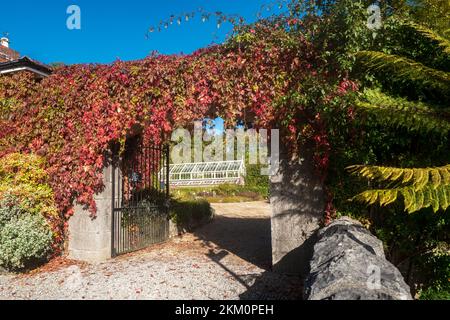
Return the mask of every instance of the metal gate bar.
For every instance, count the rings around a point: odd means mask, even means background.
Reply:
[[[112,233],[111,237],[113,257],[145,248],[153,244],[166,241],[169,236],[169,214],[167,205],[169,197],[169,146],[146,146],[141,140],[127,146],[124,157],[119,161],[115,158],[112,179]]]

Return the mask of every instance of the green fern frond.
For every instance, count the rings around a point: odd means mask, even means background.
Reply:
[[[414,23],[410,22],[412,23],[405,24],[409,27],[415,30],[415,31],[423,36],[428,39],[437,43],[438,45],[445,53],[450,55],[450,41],[447,39],[441,36],[432,30],[424,26]]]
[[[356,57],[360,64],[369,71],[382,73],[392,77],[393,80],[400,81],[407,81],[420,84],[427,87],[438,91],[444,94],[448,94],[450,91],[450,73],[431,68],[413,60],[404,57],[373,51],[361,51],[356,53]]]
[[[429,180],[429,175],[427,171],[425,170],[413,170],[414,174],[414,181],[413,185],[415,190],[420,190],[422,189],[428,184]]]
[[[425,133],[436,132],[446,136],[450,131],[450,109],[441,108],[420,102],[415,102],[402,98],[394,97],[387,95],[376,89],[366,89],[360,96],[356,104],[359,110],[374,116],[371,119],[382,125],[388,126],[396,128],[401,127],[405,128],[411,131]]]
[[[353,166],[346,168],[350,173],[379,183],[393,186],[394,187],[384,189],[370,190],[361,193],[350,200],[361,202],[370,205],[378,204],[381,206],[386,206],[395,202],[401,196],[404,203],[405,211],[412,213],[430,207],[436,212],[440,210],[445,210],[450,207],[450,164],[442,167],[428,168],[401,168],[374,166]]]
[[[447,210],[450,206],[450,185],[441,185],[436,188],[429,186],[425,187],[420,190],[417,190],[413,187],[407,187],[391,189],[387,189],[369,190],[361,193],[350,200],[355,201],[369,205],[379,204],[381,206],[386,206],[393,203],[402,197],[406,213],[413,213],[425,208],[431,207],[435,213],[441,210]]]
[[[396,170],[399,176],[402,177],[403,175],[402,183],[409,183],[414,176],[414,169],[405,169],[404,171],[400,169],[401,170]],[[403,174],[400,173],[403,171]]]
[[[431,179],[432,187],[435,189],[437,189],[441,184],[442,179],[441,178],[440,171],[437,169],[431,169],[429,172],[430,176],[431,174]]]
[[[450,164],[442,167],[430,168],[397,168],[393,167],[371,166],[357,165],[346,168],[350,173],[367,179],[381,183],[387,183],[396,184],[398,187],[403,186],[407,186],[416,191],[419,191],[425,188],[429,187],[433,189],[437,189],[442,186],[450,186]]]
[[[448,30],[443,31],[443,35],[448,38],[449,36],[450,38],[450,29],[446,29]]]

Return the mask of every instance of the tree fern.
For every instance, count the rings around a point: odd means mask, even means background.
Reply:
[[[450,38],[450,29],[448,29],[444,31],[443,34],[444,36],[448,38],[449,36]]]
[[[351,199],[372,205],[377,203],[383,207],[391,204],[399,199],[403,199],[405,210],[410,213],[429,207],[435,212],[449,208],[450,204],[450,164],[442,167],[432,168],[397,168],[378,166],[354,166],[347,168],[351,173],[365,178],[382,186],[382,188],[363,192]],[[390,96],[377,90],[366,90],[356,104],[360,108],[372,113],[375,120],[389,126],[400,126],[410,130],[423,131],[436,131],[448,135],[450,124],[449,110],[445,108],[437,108],[423,102],[412,102],[403,98]],[[447,97],[450,90],[450,73],[428,67],[421,63],[401,56],[371,51],[362,51],[357,53],[357,59],[368,71],[378,76],[391,77],[394,82],[412,82],[435,90]],[[426,28],[415,24],[408,25],[427,39],[437,43],[444,53],[449,54],[449,41]]]
[[[363,111],[373,115],[372,119],[383,125],[395,127],[402,127],[412,131],[425,133],[430,132],[436,132],[446,136],[450,131],[450,108],[440,108],[421,102],[415,102],[399,97],[393,97],[383,93],[379,90],[375,89],[366,89],[361,95],[359,100],[356,102],[356,106]]]
[[[432,168],[401,168],[377,166],[367,166],[361,165],[351,166],[346,169],[351,173],[366,178],[373,181],[385,183],[387,182],[392,183],[396,183],[399,185],[414,185],[418,190],[428,184],[432,184],[433,187],[437,187],[442,184],[450,184],[450,164],[445,166]]]
[[[411,11],[412,17],[421,24],[427,25],[427,26],[444,34],[445,34],[445,30],[449,28],[450,24],[450,1],[446,0],[408,0],[409,5],[411,5]]]
[[[360,176],[372,181],[384,184],[386,188],[382,189],[368,190],[357,195],[352,200],[372,205],[377,203],[382,206],[386,206],[396,201],[401,197],[404,201],[405,211],[412,213],[430,207],[436,212],[440,210],[445,210],[450,207],[450,164],[442,167],[428,168],[399,168],[375,166],[352,166],[346,169],[351,173]]]
[[[448,94],[450,91],[450,73],[434,69],[426,66],[419,62],[400,56],[373,51],[359,51],[356,55],[358,62],[365,67],[367,71],[375,73],[382,73],[391,77],[397,81],[407,81],[420,84],[436,90],[444,94]]]
[[[428,28],[418,24],[414,23],[407,23],[406,25],[411,28],[415,30],[418,33],[430,40],[437,43],[438,45],[442,50],[444,52],[449,55],[450,55],[450,40],[446,38],[441,36],[432,30]]]

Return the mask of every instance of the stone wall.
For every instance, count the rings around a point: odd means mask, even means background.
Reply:
[[[310,272],[305,283],[305,298],[311,300],[412,300],[410,290],[404,281],[402,276],[396,267],[386,260],[383,248],[382,242],[374,236],[358,222],[348,218],[343,218],[334,222],[329,226],[319,231],[317,235],[317,241],[314,247],[314,251],[310,266]]]
[[[273,270],[278,273],[293,274],[304,274],[307,270],[312,252],[313,236],[319,228],[320,222],[324,215],[324,206],[325,208],[323,189],[320,180],[315,173],[314,166],[311,156],[311,152],[303,151],[303,159],[289,158],[286,152],[280,154],[280,166],[278,174],[271,177],[270,201],[272,210],[271,225]]]

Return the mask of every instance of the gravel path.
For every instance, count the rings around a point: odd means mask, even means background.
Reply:
[[[142,251],[127,255],[96,265],[81,264],[64,260],[60,267],[54,270],[40,271],[25,275],[0,274],[0,299],[174,299],[189,300],[212,299],[301,299],[301,281],[297,277],[277,275],[269,271],[270,261],[270,222],[268,204],[261,202],[253,203],[227,204],[214,205],[217,215],[213,222],[199,229],[193,234],[187,234],[163,244],[157,245]]]

